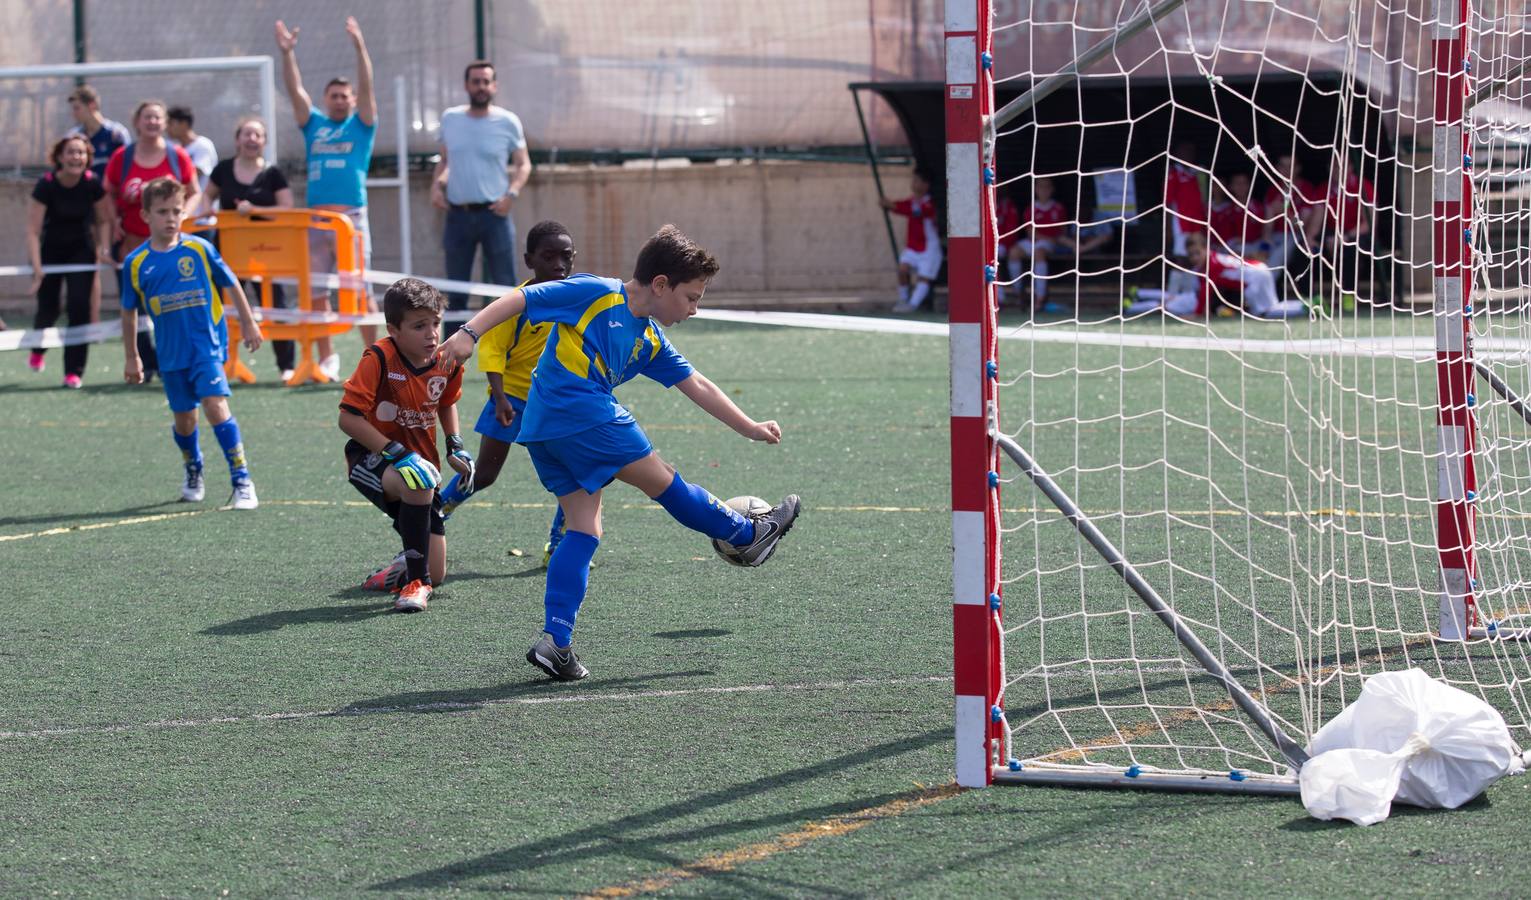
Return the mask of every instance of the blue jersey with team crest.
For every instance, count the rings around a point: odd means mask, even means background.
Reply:
[[[153,318],[160,369],[169,371],[188,368],[202,359],[225,360],[227,335],[220,289],[234,285],[236,278],[210,243],[195,235],[179,235],[176,245],[165,251],[155,251],[147,241],[126,256],[122,270],[122,308],[147,311]]]
[[[695,370],[669,343],[660,326],[649,317],[635,317],[628,305],[622,280],[583,274],[524,288],[527,321],[554,323],[534,372],[518,443],[553,440],[614,421],[633,421],[630,413],[614,398],[614,388],[641,373],[668,388],[690,376]]]

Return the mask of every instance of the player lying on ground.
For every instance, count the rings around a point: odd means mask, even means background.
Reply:
[[[481,439],[476,471],[470,484],[458,474],[442,489],[443,517],[449,519],[457,507],[470,497],[489,488],[495,482],[519,433],[534,368],[547,341],[550,323],[529,323],[524,314],[514,316],[483,333],[476,356],[489,384],[489,397],[474,427]],[[524,260],[534,276],[520,287],[568,278],[577,252],[568,229],[556,221],[544,221],[534,225],[528,235]],[[561,507],[555,514],[543,556],[545,566],[563,534],[564,519]]]
[[[1228,252],[1209,252],[1203,234],[1191,234],[1184,238],[1191,271],[1203,274],[1203,304],[1200,312],[1205,313],[1210,293],[1216,287],[1224,298],[1254,316],[1269,319],[1281,319],[1307,317],[1308,307],[1300,300],[1279,300],[1271,269],[1263,263],[1243,258]]]
[[[404,278],[394,283],[385,294],[383,304],[388,336],[369,347],[345,384],[338,427],[350,438],[343,449],[349,481],[359,492],[391,518],[404,546],[401,555],[364,581],[366,589],[399,591],[394,608],[402,612],[424,611],[434,587],[443,584],[446,572],[445,528],[437,486],[441,480],[435,435],[438,417],[445,432],[449,464],[471,485],[475,466],[459,435],[456,403],[461,393],[462,368],[440,364],[435,358],[445,298],[435,288],[418,279]]]
[[[143,383],[144,370],[138,349],[138,309],[146,309],[154,321],[160,376],[174,418],[173,437],[185,461],[181,500],[194,503],[204,499],[203,461],[198,432],[198,406],[207,417],[229,466],[232,489],[230,504],[234,509],[255,509],[259,505],[248,467],[238,424],[227,405],[230,390],[222,368],[227,355],[227,331],[220,287],[234,299],[245,346],[253,353],[262,344],[262,334],[240,285],[212,245],[200,237],[179,233],[186,207],[184,186],[172,177],[156,178],[141,190],[142,211],[150,230],[150,239],[126,255],[121,275],[122,330],[125,358],[124,379],[131,384]]]
[[[673,348],[662,330],[696,314],[698,304],[718,267],[717,260],[670,224],[647,241],[638,255],[633,277],[627,281],[584,274],[511,291],[482,310],[441,347],[442,362],[461,364],[482,332],[524,311],[529,323],[556,322],[534,374],[518,442],[527,447],[541,483],[557,497],[568,527],[549,563],[546,582],[544,631],[527,652],[526,660],[557,680],[578,680],[589,674],[571,647],[576,616],[587,590],[589,564],[600,542],[602,490],[615,478],[637,487],[686,527],[739,547],[742,564],[756,567],[768,559],[799,513],[800,499],[792,494],[768,512],[752,518],[739,515],[703,488],[688,483],[656,453],[642,429],[614,396],[614,388],[641,373],[667,387],[676,386],[702,409],[748,439],[778,444],[782,432],[775,421],[755,422]]]

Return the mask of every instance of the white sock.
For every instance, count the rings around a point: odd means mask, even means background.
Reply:
[[[910,296],[910,287],[906,284],[900,284],[898,290],[901,302],[908,303]]]
[[[1048,266],[1047,262],[1039,260],[1034,260],[1033,265],[1033,272],[1034,292],[1036,297],[1040,300],[1046,297],[1048,282],[1045,280],[1048,273]]]
[[[1021,278],[1023,271],[1020,261],[1015,259],[1006,259],[1008,273],[1011,280],[1017,280]]]
[[[916,286],[910,297],[909,304],[913,307],[918,308],[929,293],[931,287],[930,282],[921,280]]]

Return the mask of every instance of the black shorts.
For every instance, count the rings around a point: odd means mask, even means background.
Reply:
[[[370,452],[353,440],[346,444],[345,451],[350,483],[366,498],[396,521],[401,505],[400,501],[387,499],[382,488],[383,473],[392,465],[379,454]],[[445,531],[441,497],[439,491],[433,492],[430,530],[432,534],[444,535]]]

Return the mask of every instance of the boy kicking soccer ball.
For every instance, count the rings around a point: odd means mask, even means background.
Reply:
[[[446,434],[449,464],[471,485],[475,466],[459,435],[456,403],[461,393],[462,369],[441,365],[435,358],[445,298],[435,288],[418,279],[405,278],[393,283],[382,300],[388,336],[368,348],[344,386],[338,426],[349,437],[344,452],[349,481],[359,492],[391,518],[403,544],[403,553],[363,582],[366,589],[398,591],[394,610],[413,613],[425,610],[434,587],[444,582],[446,569],[445,528],[437,486],[441,480],[436,442],[438,417]]]
[[[471,483],[458,474],[442,489],[443,517],[448,519],[461,503],[494,484],[520,431],[533,371],[546,343],[551,326],[547,323],[530,324],[524,314],[513,316],[484,333],[477,349],[478,363],[488,382],[489,397],[474,427],[481,438],[476,470]],[[571,274],[576,251],[569,230],[557,221],[542,221],[529,230],[524,260],[535,276],[520,287],[564,279]],[[563,534],[563,514],[561,509],[556,512],[544,550],[544,566]]]
[[[644,243],[629,281],[583,274],[515,290],[484,308],[441,347],[442,362],[461,364],[482,332],[524,311],[530,323],[555,323],[536,369],[517,442],[526,445],[541,483],[556,496],[568,526],[547,567],[544,631],[528,650],[526,660],[556,680],[578,680],[589,674],[571,647],[576,616],[587,591],[589,564],[600,542],[602,490],[615,478],[637,487],[685,526],[738,547],[741,564],[757,567],[768,559],[799,513],[800,499],[792,494],[767,512],[749,518],[733,510],[704,489],[687,482],[656,454],[643,430],[614,396],[614,388],[641,373],[667,387],[676,386],[695,404],[748,439],[776,444],[782,435],[776,421],[755,422],[673,348],[662,330],[694,315],[702,295],[719,268],[715,258],[669,224]]]
[[[231,508],[256,509],[258,502],[245,457],[240,430],[228,406],[229,386],[222,369],[227,353],[227,332],[220,288],[229,292],[239,317],[244,344],[252,353],[262,344],[262,335],[239,283],[209,241],[179,232],[185,209],[183,185],[169,177],[155,179],[142,189],[142,209],[150,229],[150,239],[125,256],[121,277],[122,329],[125,351],[124,379],[133,385],[143,382],[144,372],[137,345],[138,309],[148,310],[155,325],[161,380],[174,418],[173,437],[184,458],[184,473],[180,499],[189,503],[204,500],[203,461],[198,432],[198,407],[205,415],[228,462],[232,485]]]

